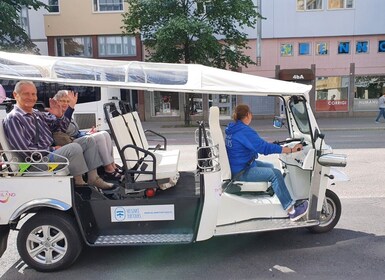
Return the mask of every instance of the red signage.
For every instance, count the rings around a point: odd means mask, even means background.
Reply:
[[[316,111],[318,112],[323,111],[332,112],[332,111],[347,112],[348,110],[348,100],[316,100]]]

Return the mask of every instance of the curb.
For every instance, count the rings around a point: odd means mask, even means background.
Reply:
[[[333,128],[329,127],[325,127],[325,128],[320,127],[321,132],[326,131],[368,131],[385,130],[385,127],[347,127],[339,128],[335,127]],[[161,134],[179,134],[194,133],[197,128],[183,128],[176,130],[164,130],[161,128],[147,128],[155,131]],[[271,132],[269,133],[281,132],[281,129],[272,129],[268,128],[264,129],[260,128],[255,130],[260,133],[261,132]]]

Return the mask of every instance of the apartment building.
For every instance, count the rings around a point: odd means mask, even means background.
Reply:
[[[114,59],[132,61],[143,61],[140,37],[129,36],[122,34],[122,15],[127,9],[127,3],[121,0],[46,0],[50,7],[49,12],[44,15],[44,28],[47,39],[48,54],[54,56],[73,56],[89,58],[108,59]],[[140,94],[136,91],[125,90],[121,89],[120,98],[129,102],[136,108],[140,110],[144,108],[143,101],[143,94]]]

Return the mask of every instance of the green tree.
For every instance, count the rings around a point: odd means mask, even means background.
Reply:
[[[181,63],[196,63],[219,68],[237,70],[240,65],[246,66],[256,63],[243,52],[249,48],[247,34],[243,31],[245,27],[254,27],[260,14],[256,10],[252,0],[125,0],[129,5],[128,12],[123,15],[123,31],[128,34],[141,36],[147,53],[146,60],[158,62]],[[187,98],[187,102],[185,114],[185,124],[190,126],[190,116],[193,111],[194,95],[190,94]]]
[[[19,52],[29,52],[38,53],[39,49],[35,45],[28,36],[23,28],[19,25],[20,19],[20,13],[22,8],[25,7],[32,8],[36,10],[42,7],[48,8],[43,2],[36,0],[0,0],[0,50],[6,51]]]
[[[244,50],[249,48],[247,44],[247,36],[243,31],[243,27],[253,27],[260,16],[256,10],[252,0],[126,0],[129,5],[129,11],[123,15],[123,28],[125,33],[135,35],[141,35],[146,49],[149,54],[145,60],[160,62],[181,63],[197,63],[220,68],[227,68],[235,70],[241,65],[246,67],[250,64],[255,64],[252,59],[244,54]]]

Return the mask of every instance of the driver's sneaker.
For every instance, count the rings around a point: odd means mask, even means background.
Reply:
[[[299,205],[295,207],[295,212],[293,214],[289,214],[289,217],[291,221],[297,221],[303,217],[304,216],[305,216],[308,210],[308,201],[305,200],[305,201],[300,204]]]

